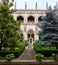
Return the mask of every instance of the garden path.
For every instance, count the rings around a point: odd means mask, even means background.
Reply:
[[[21,56],[20,55],[19,60],[36,60],[35,55],[35,53],[32,46],[30,45],[28,45],[25,49]]]

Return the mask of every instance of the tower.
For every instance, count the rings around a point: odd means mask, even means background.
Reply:
[[[27,8],[27,2],[25,2],[25,11]]]
[[[15,1],[14,9],[16,10],[16,3]]]
[[[58,8],[58,5],[56,1],[56,8]]]
[[[37,11],[37,1],[35,7],[36,9]]]
[[[48,9],[48,2],[46,2],[46,9]]]

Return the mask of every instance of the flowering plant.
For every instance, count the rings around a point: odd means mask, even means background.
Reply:
[[[58,59],[58,54],[54,54],[53,52],[52,56],[55,58],[53,59],[57,61]]]

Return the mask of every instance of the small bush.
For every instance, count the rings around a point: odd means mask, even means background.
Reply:
[[[19,48],[17,46],[15,49],[16,52],[16,50],[19,51]]]
[[[44,46],[47,47],[51,47],[52,45],[52,43],[48,42],[44,42]]]
[[[58,53],[58,51],[55,46],[54,47],[51,43],[47,42],[35,41],[33,45],[33,47],[36,53],[40,53],[44,55],[45,56],[51,56],[52,53]]]
[[[15,58],[15,55],[13,54],[9,54],[4,57],[8,60],[11,60]]]
[[[27,40],[23,41],[25,43],[22,43],[26,46],[28,46],[28,41]]]
[[[16,58],[20,56],[25,49],[25,45],[20,44],[20,45],[21,46],[14,48],[14,50],[9,49],[11,50],[6,50],[5,47],[2,51],[1,49],[0,56],[1,56],[5,57],[3,56],[10,54],[14,54]]]
[[[55,59],[51,56],[47,56],[49,57],[44,56],[43,60],[53,60]]]
[[[44,57],[44,55],[39,53],[38,53],[35,55],[38,60],[42,60]]]
[[[52,56],[53,56],[55,61],[58,61],[58,54],[53,53]]]
[[[9,51],[11,49],[8,47],[6,48],[4,47],[3,46],[1,51]]]
[[[5,60],[5,57],[0,56],[0,60]]]

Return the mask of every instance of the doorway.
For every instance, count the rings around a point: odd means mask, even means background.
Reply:
[[[33,30],[29,30],[28,33],[27,37],[28,37],[29,44],[32,45],[34,41],[34,31]]]
[[[29,44],[32,45],[33,43],[33,38],[30,38],[29,40]]]

